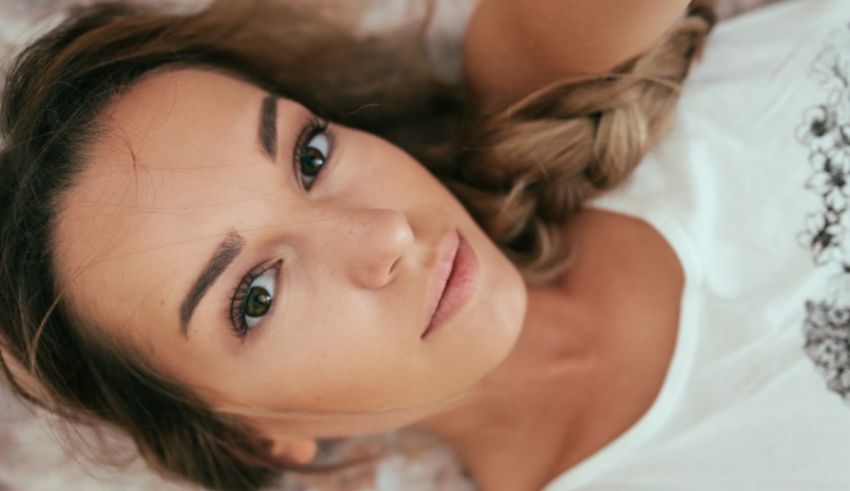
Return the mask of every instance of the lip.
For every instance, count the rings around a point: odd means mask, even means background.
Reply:
[[[433,275],[434,279],[431,284],[432,300],[429,306],[430,315],[428,324],[421,335],[421,340],[425,338],[454,315],[458,310],[464,306],[475,290],[479,267],[478,261],[474,251],[461,233],[456,229],[449,247],[444,251]]]

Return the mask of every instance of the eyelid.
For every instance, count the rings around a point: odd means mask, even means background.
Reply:
[[[292,152],[292,173],[300,190],[308,191],[302,184],[300,178],[300,173],[298,169],[300,156],[301,151],[308,141],[318,134],[324,133],[328,139],[329,143],[329,149],[327,157],[326,166],[330,162],[334,141],[333,135],[329,131],[330,121],[311,112],[307,111],[304,118],[300,121],[300,129],[294,141]],[[324,166],[315,179],[314,183],[319,180],[326,171]]]
[[[255,266],[242,276],[229,299],[227,306],[227,318],[229,322],[231,331],[240,341],[244,341],[251,333],[259,328],[274,314],[281,293],[281,274],[283,266],[283,259],[279,259],[270,264],[268,262]],[[250,287],[258,278],[274,269],[274,296],[269,310],[262,318],[256,326],[252,327],[247,326],[244,317],[243,307]]]
[[[282,292],[281,285],[281,274],[284,260],[280,259],[270,265],[264,263],[253,267],[243,275],[235,287],[227,305],[227,318],[233,332],[242,343],[254,331],[261,327],[275,312]],[[275,294],[270,308],[255,327],[247,327],[242,310],[246,294],[245,290],[249,289],[251,284],[258,278],[272,269],[276,269],[274,278],[275,288]],[[292,151],[291,169],[300,189],[304,189],[300,179],[300,173],[297,169],[301,150],[311,138],[320,133],[324,132],[329,140],[329,148],[333,148],[334,138],[328,131],[331,122],[305,109],[304,116],[300,119],[299,130],[293,142]],[[318,180],[322,174],[326,172],[324,168],[314,180]],[[327,156],[329,162],[331,153],[330,149]]]

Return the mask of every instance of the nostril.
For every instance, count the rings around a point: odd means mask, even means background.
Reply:
[[[397,265],[398,265],[401,258],[402,257],[400,257],[396,259],[392,265],[389,271],[390,274],[393,274],[394,270],[395,270]]]

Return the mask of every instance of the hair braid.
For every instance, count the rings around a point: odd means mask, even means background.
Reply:
[[[648,150],[663,134],[678,99],[682,81],[701,52],[714,20],[710,6],[697,2],[657,45],[645,54],[621,67],[615,73],[556,82],[530,95],[490,118],[467,140],[454,173],[447,183],[491,236],[521,268],[527,281],[546,282],[558,276],[567,266],[568,250],[560,245],[563,222],[581,208],[583,202],[602,190],[614,187],[632,172]]]

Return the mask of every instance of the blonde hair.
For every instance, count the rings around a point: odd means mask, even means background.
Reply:
[[[561,237],[564,222],[581,208],[584,202],[603,190],[615,187],[627,177],[664,133],[679,96],[682,82],[702,50],[707,35],[714,23],[713,11],[699,2],[693,2],[687,16],[671,28],[662,40],[647,53],[610,74],[580,77],[554,82],[517,102],[478,125],[467,137],[455,169],[457,175],[446,183],[468,207],[482,226],[519,268],[529,283],[544,283],[561,275],[568,264],[569,249]]]

